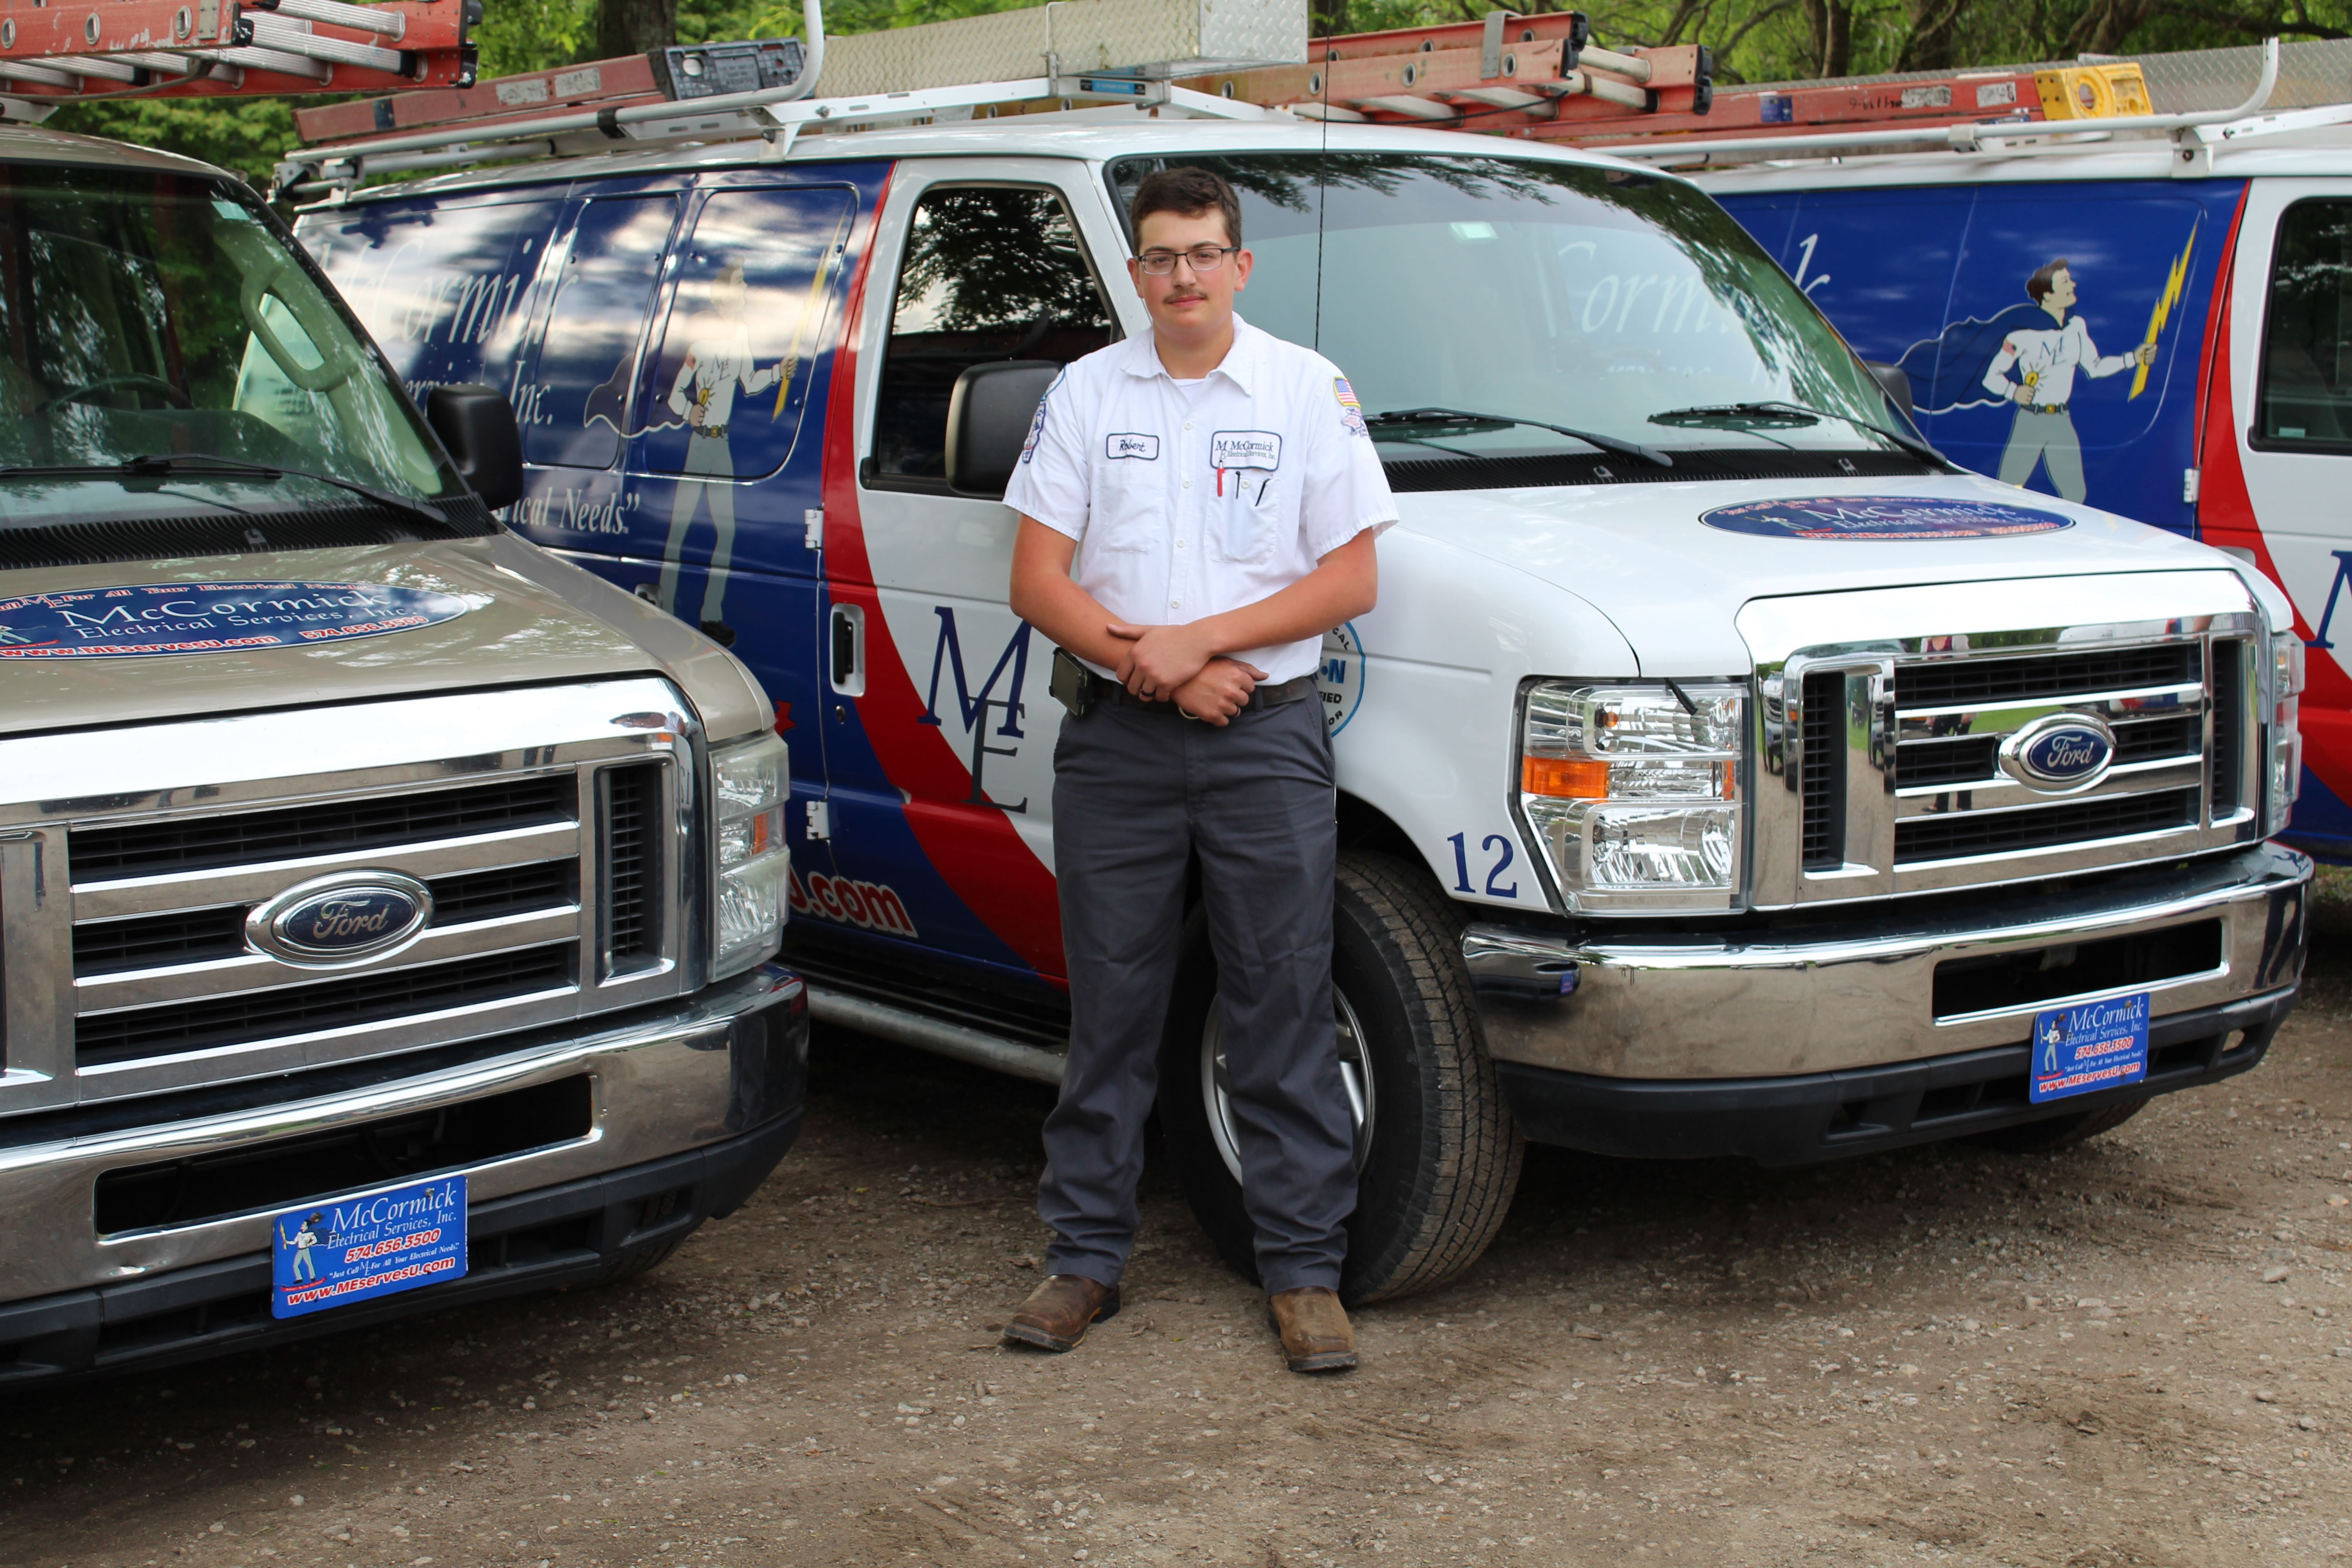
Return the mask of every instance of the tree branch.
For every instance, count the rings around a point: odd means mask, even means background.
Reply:
[[[2153,14],[2185,19],[2259,38],[2279,34],[2293,34],[2315,38],[2339,39],[2352,37],[2352,31],[2307,21],[2270,21],[2250,19],[2185,5],[2160,3],[2153,7]]]

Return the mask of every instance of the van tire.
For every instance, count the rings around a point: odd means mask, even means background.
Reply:
[[[2147,1096],[2118,1102],[2099,1110],[2037,1121],[1975,1134],[1973,1141],[1990,1147],[2015,1153],[2046,1153],[2071,1148],[2116,1129],[2135,1117],[2150,1102]]]
[[[1502,1225],[1519,1178],[1524,1148],[1486,1056],[1459,940],[1464,916],[1421,868],[1391,856],[1349,850],[1338,861],[1332,979],[1346,1016],[1354,1017],[1359,1069],[1370,1077],[1371,1136],[1359,1142],[1359,1194],[1340,1294],[1353,1305],[1433,1289],[1455,1279],[1477,1261]],[[1197,909],[1187,925],[1178,980],[1161,1047],[1159,1106],[1165,1143],[1194,1215],[1225,1262],[1248,1278],[1257,1278],[1252,1225],[1243,1205],[1241,1184],[1218,1141],[1205,1064],[1216,993],[1216,967],[1202,914]]]

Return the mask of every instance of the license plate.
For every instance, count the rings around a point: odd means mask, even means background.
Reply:
[[[362,1301],[463,1277],[467,1272],[466,1177],[455,1176],[318,1202],[277,1215],[272,1225],[273,1315],[283,1319]]]
[[[2042,1011],[2035,1018],[2029,1096],[2034,1104],[2142,1080],[2148,1068],[2149,994],[2139,994]]]

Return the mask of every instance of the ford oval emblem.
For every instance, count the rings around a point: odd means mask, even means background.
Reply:
[[[2092,787],[2106,775],[2116,752],[2113,732],[2103,721],[2093,715],[2058,712],[2032,721],[2006,738],[1999,750],[2002,771],[2027,787],[2044,794],[2070,794]]]
[[[411,942],[430,921],[434,908],[431,892],[423,883],[395,872],[367,870],[331,874],[299,884],[250,910],[246,921],[247,940],[251,948],[287,963],[308,967],[341,966],[380,957]]]

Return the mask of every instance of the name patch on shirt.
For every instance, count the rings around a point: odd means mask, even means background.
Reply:
[[[1221,469],[1253,469],[1271,471],[1278,468],[1282,444],[1280,434],[1261,431],[1220,431],[1213,434],[1213,467]]]
[[[1111,433],[1107,437],[1106,459],[1157,460],[1160,455],[1160,437],[1155,435],[1132,433]]]

